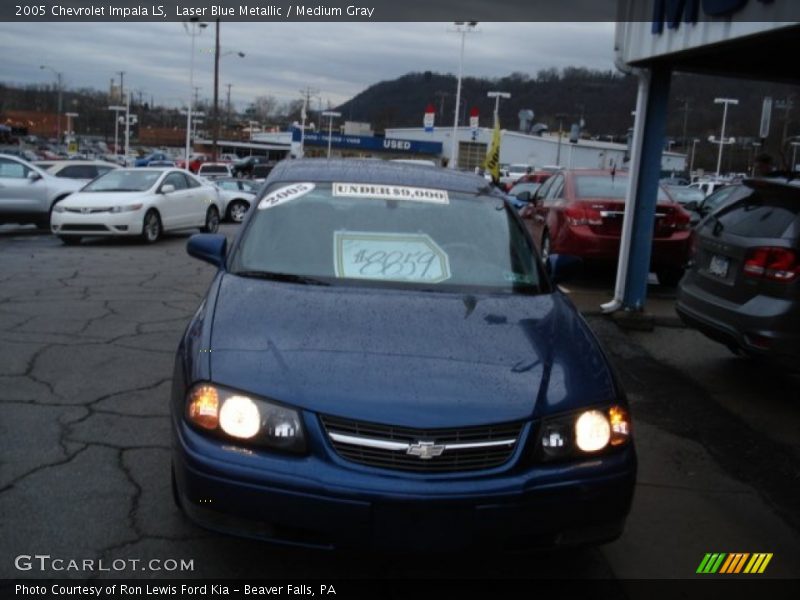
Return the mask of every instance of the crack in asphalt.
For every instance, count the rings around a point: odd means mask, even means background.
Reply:
[[[64,459],[59,461],[50,462],[45,464],[39,465],[28,471],[14,478],[8,483],[2,487],[0,487],[0,495],[14,488],[16,484],[29,477],[44,470],[65,465],[71,462],[89,448],[89,443]]]

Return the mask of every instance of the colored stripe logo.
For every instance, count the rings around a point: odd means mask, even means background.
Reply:
[[[696,571],[699,574],[762,574],[773,557],[773,553],[706,553]]]

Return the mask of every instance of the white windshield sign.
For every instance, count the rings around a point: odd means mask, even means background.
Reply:
[[[285,186],[271,192],[260,201],[258,205],[258,210],[265,210],[285,203],[303,196],[307,194],[315,189],[315,183],[296,183],[291,185]]]
[[[333,183],[332,190],[332,196],[337,197],[370,198],[374,199],[395,200],[449,205],[449,196],[446,190],[382,184],[348,183]]]
[[[446,252],[426,234],[401,234],[377,232],[359,232],[337,231],[334,235],[335,276],[343,278],[428,283],[439,283],[451,277],[449,258]]]

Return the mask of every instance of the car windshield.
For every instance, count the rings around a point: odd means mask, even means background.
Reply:
[[[518,194],[524,192],[529,192],[531,196],[541,187],[541,183],[524,183],[520,184],[516,184],[508,193],[515,196]]]
[[[473,289],[477,291],[535,293],[540,290],[540,278],[533,252],[519,222],[500,198],[471,195],[435,189],[390,185],[350,183],[283,183],[273,184],[261,199],[242,236],[231,263],[231,271],[240,275],[329,284],[342,282],[403,287],[436,291]]]
[[[131,191],[144,191],[151,188],[162,174],[162,171],[148,170],[141,169],[129,170],[117,169],[108,172],[93,181],[81,191],[90,192]]]
[[[673,199],[682,204],[685,204],[693,201],[698,203],[702,202],[705,196],[700,190],[686,186],[669,186],[668,190]]]
[[[610,173],[607,175],[580,175],[575,177],[576,195],[580,198],[603,198],[625,200],[626,196],[628,181],[627,175],[616,174],[613,178]],[[658,188],[658,201],[670,201],[661,187]]]

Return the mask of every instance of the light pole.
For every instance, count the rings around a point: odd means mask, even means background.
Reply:
[[[727,143],[725,137],[725,132],[727,113],[729,104],[738,105],[738,99],[726,98],[715,98],[714,104],[724,104],[723,116],[721,130],[721,135],[719,141],[719,146],[718,159],[716,172],[717,178],[720,175],[723,147]]]
[[[68,112],[64,114],[67,118],[67,129],[65,135],[68,145],[72,142],[72,119],[77,118],[80,114],[73,112]]]
[[[497,127],[499,123],[499,103],[501,98],[505,99],[509,99],[511,96],[511,94],[507,92],[495,91],[489,91],[486,95],[490,98],[495,98],[494,119],[494,123]]]
[[[203,52],[210,52],[214,54],[214,79],[213,114],[212,137],[212,161],[217,161],[217,144],[219,136],[219,63],[222,58],[229,55],[236,55],[241,58],[245,57],[244,53],[240,51],[231,51],[221,52],[220,45],[220,20],[218,17],[215,22],[215,47],[212,49],[203,50]]]
[[[193,104],[194,82],[193,76],[194,72],[195,44],[195,37],[201,34],[202,30],[207,27],[207,24],[200,22],[196,17],[189,20],[191,25],[183,24],[186,31],[191,37],[191,52],[190,75],[190,93],[187,112],[186,139],[185,146],[185,169],[189,171],[189,161],[192,131],[192,114]]]
[[[114,111],[115,125],[114,150],[115,154],[119,155],[118,138],[119,113],[125,110],[126,106],[114,105],[108,107],[108,110]]]
[[[330,159],[331,155],[332,131],[332,124],[333,118],[337,118],[341,117],[341,113],[334,111],[324,111],[321,113],[323,117],[329,117],[328,140],[327,159]]]
[[[458,143],[457,138],[461,91],[462,82],[465,39],[467,33],[474,30],[477,24],[477,20],[470,22],[455,22],[456,27],[455,31],[461,34],[461,38],[459,68],[457,83],[457,89],[454,114],[454,121],[452,139],[450,168],[453,169],[457,168],[458,156]]]
[[[692,148],[690,162],[689,172],[690,178],[694,170],[695,150],[696,144],[700,141],[699,138],[694,138],[692,142]]]
[[[58,144],[61,145],[61,124],[62,104],[63,82],[63,74],[51,67],[46,65],[40,65],[40,70],[48,70],[54,73],[57,78],[57,91],[58,95],[57,106],[57,132]]]
[[[307,116],[307,105],[308,97],[304,95],[303,99],[303,103],[301,111],[301,122],[300,143],[299,154],[297,158],[304,158],[304,138]]]

